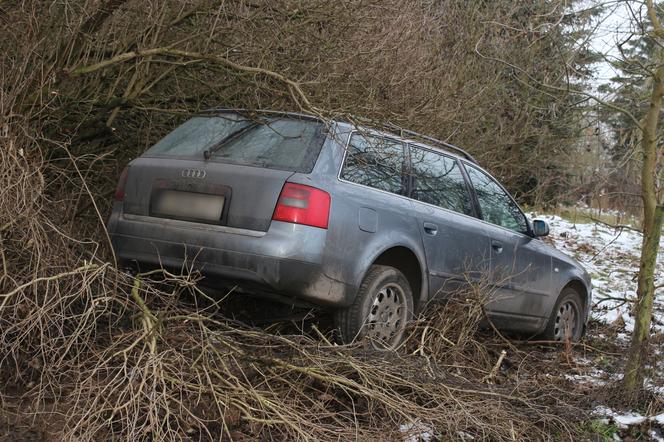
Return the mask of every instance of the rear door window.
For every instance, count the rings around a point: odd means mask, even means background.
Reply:
[[[157,143],[143,155],[147,157],[162,157],[203,160],[208,151],[211,161],[307,173],[312,170],[326,136],[324,126],[321,122],[286,118],[257,118],[251,119],[235,114],[223,114],[221,115],[195,117],[180,126]]]
[[[411,154],[412,198],[427,203],[468,215],[472,215],[472,205],[467,186],[460,168],[456,161],[452,158],[437,152],[411,146]]]
[[[352,134],[341,176],[345,180],[393,193],[404,195],[407,189],[404,173],[405,156],[403,143],[388,138],[356,132]]]
[[[517,205],[513,200],[492,177],[480,170],[472,166],[467,164],[466,167],[470,180],[475,190],[481,211],[482,218],[487,221],[500,226],[520,233],[527,234],[528,230],[527,222],[525,216]]]

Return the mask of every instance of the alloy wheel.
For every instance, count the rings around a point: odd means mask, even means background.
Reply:
[[[366,320],[366,336],[377,348],[387,348],[392,346],[400,340],[400,336],[406,321],[407,315],[407,307],[405,303],[405,297],[402,288],[395,284],[390,283],[382,287],[376,294],[371,305]]]
[[[556,314],[554,328],[554,339],[557,341],[562,341],[568,339],[573,340],[577,334],[577,329],[579,326],[578,322],[579,314],[577,305],[569,300],[560,305]]]

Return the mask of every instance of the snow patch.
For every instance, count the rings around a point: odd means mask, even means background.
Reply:
[[[424,423],[420,421],[416,421],[412,423],[408,423],[400,425],[400,432],[403,433],[403,442],[431,442],[434,438],[434,430],[432,426]]]
[[[660,424],[664,424],[664,413],[653,416],[644,416],[636,412],[632,412],[632,411],[620,414],[607,407],[599,406],[594,409],[593,414],[602,417],[611,419],[621,428],[627,428],[628,426],[641,424],[646,421],[651,421]]]

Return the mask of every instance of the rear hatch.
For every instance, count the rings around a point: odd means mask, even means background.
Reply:
[[[320,121],[290,117],[258,116],[249,117],[234,113],[194,117],[180,126],[131,163],[125,187],[124,213],[180,220],[262,231],[267,231],[281,190],[287,179],[295,173],[311,173],[325,138],[325,126]]]

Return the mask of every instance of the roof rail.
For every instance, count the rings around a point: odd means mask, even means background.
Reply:
[[[263,109],[232,108],[209,108],[199,112],[200,114],[233,112],[240,114],[263,114],[278,117],[292,117],[310,120],[321,121],[321,118],[311,114],[295,112],[275,110]]]
[[[475,164],[479,164],[473,156],[463,149],[451,144],[423,134],[410,130],[402,128],[392,123],[384,123],[382,126],[394,133],[400,136],[408,135],[425,140],[430,142],[435,143],[447,149],[452,150],[466,158],[468,160]]]

